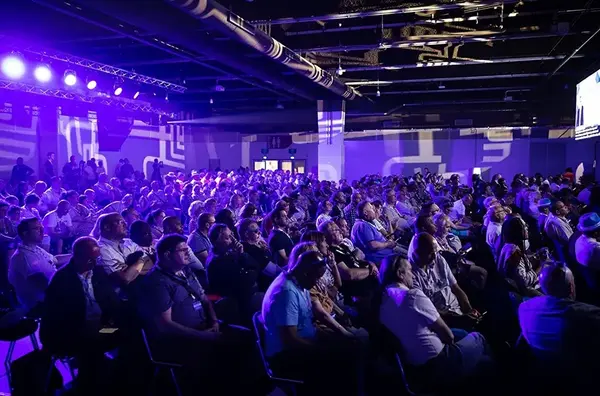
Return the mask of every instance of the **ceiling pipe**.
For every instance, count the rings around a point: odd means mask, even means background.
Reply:
[[[483,15],[479,16],[462,17],[450,18],[442,18],[426,19],[409,22],[401,22],[377,24],[370,24],[364,25],[335,27],[294,31],[287,31],[283,34],[287,36],[297,36],[348,32],[364,30],[370,30],[382,28],[385,29],[409,26],[432,25],[446,24],[468,22],[490,20],[499,19],[499,15]],[[561,15],[565,15],[573,13],[581,13],[584,9],[573,9],[571,10],[562,10],[557,12],[554,10],[549,10],[530,12],[519,12],[512,17],[518,18],[554,14]],[[600,12],[600,8],[594,8],[586,12],[591,13],[595,13]]]
[[[461,1],[457,3],[410,7],[405,7],[370,11],[346,13],[330,14],[318,16],[281,18],[272,20],[260,20],[250,22],[253,24],[268,24],[275,25],[314,22],[322,22],[340,20],[345,20],[372,17],[377,17],[393,15],[443,11],[448,10],[463,9],[476,10],[482,7],[487,7],[500,6],[503,4],[514,4],[523,0],[504,0],[502,1]]]
[[[350,101],[360,95],[356,90],[347,86],[332,74],[307,60],[268,35],[239,16],[233,13],[214,1],[210,0],[164,0],[168,3],[184,11],[204,24],[263,54],[287,67],[292,71],[309,79],[324,88]]]
[[[341,69],[342,72],[388,71],[423,68],[433,68],[459,66],[487,65],[494,64],[519,63],[542,61],[558,60],[566,58],[568,55],[557,55],[555,56],[540,56],[528,57],[506,58],[491,59],[487,60],[453,61],[422,62],[411,64],[385,66],[381,65],[374,66],[354,67],[350,67]],[[583,55],[577,55],[573,58],[583,58]]]
[[[437,82],[448,81],[474,81],[481,80],[502,79],[525,78],[529,78],[542,77],[547,75],[547,73],[525,73],[521,74],[511,74],[489,75],[454,77],[425,78],[421,79],[388,80],[374,80],[345,82],[347,85],[356,86],[376,86],[378,85],[383,86],[395,84],[413,84]]]
[[[282,92],[270,87],[266,84],[259,84],[250,79],[243,78],[233,74],[232,72],[202,61],[200,57],[182,49],[175,45],[171,44],[152,36],[147,33],[141,33],[133,29],[128,29],[122,24],[116,24],[112,25],[94,18],[90,15],[85,15],[84,10],[80,7],[66,7],[64,2],[57,3],[51,0],[32,0],[33,2],[56,11],[117,34],[121,37],[126,37],[149,46],[186,60],[217,72],[234,77],[248,84],[287,98],[298,98],[293,96],[294,90],[288,91],[288,93]],[[92,1],[92,4],[99,5],[97,1]],[[107,1],[101,5],[107,6]],[[105,14],[109,12],[104,8]]]
[[[452,43],[458,43],[462,44],[471,43],[485,43],[497,41],[528,40],[532,39],[551,38],[558,36],[562,36],[578,34],[585,34],[584,32],[580,33],[548,33],[520,34],[516,35],[504,34],[498,35],[491,31],[489,35],[482,34],[482,32],[472,32],[471,36],[461,32],[461,35],[443,35],[412,36],[404,40],[388,43],[377,43],[358,45],[345,45],[339,46],[317,47],[295,50],[301,52],[322,52],[326,53],[333,52],[365,51],[374,50],[383,50],[397,48],[407,48],[428,46],[445,45]],[[479,34],[479,37],[473,37],[474,34]]]
[[[531,91],[535,87],[486,87],[482,88],[469,88],[449,89],[443,88],[439,89],[419,90],[390,91],[381,91],[380,94],[383,95],[405,95],[428,94],[462,93],[465,92],[481,92],[500,91],[523,92],[527,92]],[[369,92],[367,93],[363,93],[363,95],[368,96],[374,96],[377,94],[373,92]]]

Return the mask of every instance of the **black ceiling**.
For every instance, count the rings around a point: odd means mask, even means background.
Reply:
[[[347,109],[355,121],[361,114],[367,123],[387,119],[406,126],[424,124],[426,118],[442,125],[451,125],[449,118],[471,118],[492,124],[512,122],[516,124],[530,123],[534,118],[539,122],[568,124],[573,112],[576,83],[599,68],[600,37],[591,38],[600,26],[600,1],[579,0],[497,1],[437,1],[408,2],[388,0],[285,1],[277,0],[225,0],[222,4],[249,21],[255,21],[262,30],[318,65],[339,75],[339,79],[357,88],[365,97],[347,103]],[[0,5],[0,33],[154,77],[179,82],[189,88],[185,94],[171,96],[171,101],[184,108],[219,114],[272,110],[278,107],[314,109],[314,101],[307,97],[330,98],[331,94],[302,76],[290,74],[283,66],[263,59],[252,49],[210,29],[201,22],[159,0],[127,1],[128,12],[103,9],[101,0],[80,0],[68,3],[51,0],[21,0]],[[270,73],[284,76],[286,86],[261,78],[194,45],[195,38],[210,41],[243,63],[259,62]],[[157,44],[155,38],[177,44],[179,53]],[[438,4],[440,9],[427,8],[406,12],[407,7],[425,7]],[[338,14],[350,12],[368,13],[359,17]],[[476,8],[461,7],[462,3],[481,4]],[[97,5],[105,14],[89,11]],[[279,18],[303,18],[299,23]],[[224,92],[215,91],[215,85],[223,86]],[[390,10],[383,17],[378,10]],[[131,7],[138,7],[139,12],[131,13]],[[575,56],[568,58],[585,43]]]

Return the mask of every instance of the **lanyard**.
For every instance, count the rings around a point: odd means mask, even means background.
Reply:
[[[157,270],[175,282],[179,284],[186,289],[192,299],[197,300],[201,300],[201,295],[194,290],[190,285],[189,280],[192,280],[199,284],[199,282],[193,273],[189,275],[184,278],[176,275],[164,270],[157,266]]]

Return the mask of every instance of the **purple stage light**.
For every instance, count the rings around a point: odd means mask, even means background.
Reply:
[[[137,99],[139,97],[140,93],[138,90],[133,96],[133,99]]]
[[[25,66],[22,60],[16,56],[8,56],[2,61],[1,68],[3,73],[8,77],[12,79],[19,79],[24,75],[25,71]]]
[[[123,91],[122,87],[116,87],[114,91],[114,94],[115,96],[119,96],[122,92]]]
[[[45,65],[40,65],[35,68],[34,72],[34,76],[36,80],[42,83],[46,83],[50,81],[52,77],[52,73],[49,67]]]
[[[92,90],[96,88],[97,86],[97,82],[94,80],[89,80],[87,84],[87,88],[90,90]]]
[[[76,73],[70,70],[67,70],[64,75],[64,83],[69,86],[73,86],[76,84],[77,80]]]

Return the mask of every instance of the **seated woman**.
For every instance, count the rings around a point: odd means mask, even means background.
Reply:
[[[396,254],[384,259],[381,266],[380,281],[382,288],[381,303],[378,309],[380,322],[399,341],[405,361],[431,382],[444,385],[455,383],[479,373],[492,363],[485,338],[479,333],[474,332],[455,342],[453,333],[444,321],[429,298],[419,289],[413,288],[413,276],[410,263]]]
[[[272,254],[269,249],[268,245],[262,236],[257,222],[249,218],[245,218],[239,222],[237,230],[240,236],[240,242],[242,243],[244,251],[257,262],[261,271],[258,280],[259,291],[266,291],[273,279],[283,270],[278,265],[272,262]]]
[[[166,215],[165,211],[161,209],[156,209],[147,216],[146,221],[150,226],[152,230],[152,236],[155,241],[161,239],[164,233],[163,226],[163,222]]]
[[[533,297],[541,295],[538,276],[542,266],[535,265],[527,255],[528,230],[524,221],[520,217],[512,216],[503,223],[501,235],[501,244],[498,256],[498,271],[518,293],[524,296]]]
[[[311,242],[315,243],[319,252],[328,259],[325,274],[319,282],[319,284],[323,289],[327,290],[328,295],[336,302],[341,305],[343,305],[343,297],[339,291],[343,285],[334,254],[329,251],[329,245],[327,244],[325,234],[317,231],[306,231],[301,238],[301,242]]]

